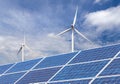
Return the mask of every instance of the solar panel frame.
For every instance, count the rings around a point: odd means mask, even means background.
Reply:
[[[23,84],[26,83],[24,84],[28,83],[41,82],[47,82],[52,76],[53,75],[62,67],[57,67],[55,68],[49,68],[45,69],[33,70],[31,71],[27,74],[20,80],[15,83],[18,84]],[[49,70],[53,71],[53,73],[50,73]],[[33,79],[29,79],[32,78],[33,77]]]
[[[55,56],[47,57],[40,63],[33,69],[36,69],[43,68],[50,67],[63,65],[67,63],[71,58],[75,56],[78,52],[72,52],[74,53],[63,54]]]
[[[118,52],[119,52],[120,48],[120,43],[119,45],[109,46],[98,48],[86,50],[82,51],[78,56],[75,56],[77,57],[73,59],[70,63],[70,64],[75,63],[83,62],[97,60],[111,58]],[[92,54],[91,52],[92,50]],[[103,50],[104,49],[106,50]],[[100,54],[100,52],[101,52],[101,53]],[[114,53],[113,54],[113,52],[114,52]],[[108,55],[107,56],[107,54],[108,54]]]
[[[115,76],[111,77],[113,76],[109,77],[111,76],[105,77],[104,76],[99,78],[98,76],[98,78],[94,80],[92,84],[95,84],[99,82],[101,84],[119,84],[120,82],[120,74],[119,76]]]
[[[60,70],[62,71],[58,73],[51,81],[66,80],[72,79],[83,78],[94,77],[99,71],[100,69],[101,71],[102,66],[103,66],[109,61],[102,61],[100,62],[95,62],[91,63],[79,64],[70,65],[66,66],[63,70]],[[89,73],[85,73],[88,71],[93,71],[91,72],[92,74]],[[75,75],[75,69],[77,73]],[[92,66],[88,67],[90,64]],[[94,68],[93,67],[92,69],[93,65],[95,65]],[[99,69],[97,72],[96,70],[99,68]],[[101,67],[96,66],[98,65]],[[104,65],[101,64],[102,62],[103,64]],[[71,69],[72,71],[73,72],[70,71]],[[87,67],[84,66],[86,66],[87,64]],[[82,70],[81,68],[82,66]],[[94,75],[93,73],[94,71]],[[89,74],[89,76],[87,75]],[[63,73],[64,72],[66,73]]]
[[[16,64],[15,66],[14,66],[5,73],[8,73],[17,72],[22,71],[26,71],[30,69],[37,63],[41,60],[41,58],[39,59],[31,60],[23,62],[17,63]]]
[[[14,62],[13,64],[9,64],[0,66],[0,75],[5,73],[8,69],[14,65]]]
[[[36,69],[35,67],[39,64],[43,62],[44,60],[48,58],[49,57],[40,58],[43,60],[38,62],[30,68],[25,71],[12,72],[8,73],[4,73],[4,74],[2,73],[1,77],[6,76],[12,74],[20,73],[25,72],[20,78],[19,77],[17,81],[19,82],[20,81],[31,72],[33,72],[39,70],[44,70],[54,68],[60,67],[60,69],[54,73],[54,75],[49,78],[48,81],[44,81],[43,83],[53,84],[51,83],[56,84],[55,82],[57,82],[57,81],[61,83],[66,84],[70,83],[69,81],[68,83],[68,80],[72,82],[71,83],[74,84],[77,82],[73,82],[73,81],[77,80],[76,81],[78,80],[75,79],[79,79],[78,81],[84,81],[86,79],[90,79],[91,81],[94,77],[95,79],[95,80],[92,82],[95,83],[93,82],[97,80],[100,79],[107,78],[107,75],[109,79],[110,77],[108,76],[114,75],[112,76],[117,75],[117,76],[119,75],[120,77],[120,72],[118,73],[114,74],[109,74],[101,75],[101,74],[96,77],[96,79],[95,77],[95,76],[86,77],[82,77],[69,79],[60,80],[62,79],[58,80],[53,80],[53,78],[57,76],[63,69],[64,71],[64,68],[71,66],[88,64],[93,63],[107,61],[113,59],[113,62],[110,63],[110,66],[115,60],[118,60],[119,59],[119,61],[116,62],[118,63],[120,60],[120,59],[119,55],[120,57],[119,51],[117,54],[118,54],[115,59],[114,57],[116,54],[114,56],[109,58],[95,60],[97,59],[94,60],[84,61],[79,62],[71,63],[72,59],[73,61],[74,59],[75,58],[79,55],[77,54],[81,54],[81,51],[78,52],[80,53],[76,52],[78,53],[76,54],[64,64],[62,65],[52,66],[54,65],[50,66],[39,68]],[[18,64],[17,62],[16,64],[14,64],[5,71],[5,72],[10,69],[13,68],[14,68],[15,65]],[[109,66],[109,65],[108,65],[106,69],[101,72],[103,73]],[[113,45],[116,46],[120,47],[120,43],[119,45]],[[118,49],[120,52],[119,48],[120,49],[119,47]],[[112,65],[115,66],[115,65],[116,64]],[[109,47],[111,46],[106,46]],[[52,56],[55,57],[57,56]],[[73,69],[75,69],[74,67]],[[106,72],[108,72],[107,70]],[[70,80],[74,80],[72,81]],[[16,84],[16,82],[14,83]],[[119,70],[120,71],[120,68]]]
[[[61,82],[57,81],[59,82],[55,82],[47,83],[48,84],[88,84],[90,80],[91,79],[87,80],[72,80],[60,81]]]
[[[116,58],[118,59],[114,59],[111,63],[100,75],[100,76],[109,75],[113,75],[120,74],[120,58]]]
[[[0,84],[14,84],[14,82],[22,76],[25,72],[18,72],[20,73],[15,73],[5,74],[0,77]]]

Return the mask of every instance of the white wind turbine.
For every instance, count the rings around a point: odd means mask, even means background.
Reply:
[[[25,48],[29,49],[27,50],[32,50],[27,46],[26,41],[25,35],[24,34],[24,39],[23,43],[22,43],[20,48],[17,53],[17,56],[21,51],[22,57],[21,56],[22,59],[22,63],[25,59]]]
[[[75,28],[76,18],[77,18],[78,6],[76,9],[75,15],[73,21],[72,25],[71,23],[71,28],[69,28],[63,31],[56,35],[57,36],[61,35],[69,31],[72,31],[71,37],[71,41],[72,47],[71,45],[72,50],[71,48],[72,52],[74,52],[74,32],[75,32],[82,37],[91,43],[93,42],[91,41],[85,36]]]

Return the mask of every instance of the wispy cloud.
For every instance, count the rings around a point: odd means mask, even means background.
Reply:
[[[110,0],[94,0],[94,4],[101,4],[106,2]]]
[[[8,1],[1,1],[0,6],[0,55],[0,62],[1,64],[10,63],[21,61],[21,55],[20,53],[17,57],[17,52],[20,47],[23,40],[23,32],[27,33],[26,34],[26,42],[29,47],[33,50],[33,52],[29,52],[29,50],[26,50],[25,57],[26,60],[37,58],[44,56],[48,56],[58,54],[64,53],[71,52],[71,37],[70,33],[64,35],[59,37],[55,37],[55,33],[56,34],[60,32],[66,28],[69,27],[73,19],[76,5],[72,5],[73,1],[72,1],[66,5],[67,1],[66,3],[60,1],[61,4],[54,5],[57,3],[52,3],[47,0],[44,4],[40,4],[44,2],[40,1],[36,8],[35,4],[26,2],[28,4],[26,4],[22,1],[17,0],[12,3]],[[101,34],[98,32],[101,32],[105,30],[114,29],[114,27],[118,28],[119,24],[119,19],[117,19],[120,11],[118,11],[120,7],[118,6],[119,7],[114,7],[106,10],[89,13],[86,15],[84,25],[88,26],[87,27],[84,31],[80,31],[86,36],[92,40],[94,41],[95,39],[95,44],[91,44],[79,36],[75,37],[76,43],[75,41],[75,46],[77,50],[84,49],[92,48],[98,46],[99,46],[96,41],[96,37]],[[78,19],[76,19],[81,21],[80,16],[84,16],[84,14],[79,13],[78,15]],[[80,12],[83,10],[80,4],[79,7],[81,11]],[[79,1],[85,3],[87,2],[85,1]],[[93,27],[94,29],[95,27],[95,33],[94,31]],[[98,2],[100,1],[102,0],[98,0]],[[77,24],[79,24],[78,21]],[[32,6],[33,8],[30,7]]]
[[[87,26],[90,32],[92,32],[91,37],[96,38],[102,34],[100,33],[103,33],[105,31],[112,31],[113,30],[120,31],[119,27],[120,25],[120,21],[119,17],[120,13],[120,6],[116,6],[118,7],[112,7],[105,10],[98,11],[96,12],[89,13],[84,17],[86,18],[84,24],[85,25]]]

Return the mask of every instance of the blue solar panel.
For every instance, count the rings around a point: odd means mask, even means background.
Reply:
[[[90,80],[76,80],[78,81],[73,81],[61,82],[51,83],[47,83],[50,84],[88,84]]]
[[[97,83],[102,84],[120,84],[120,76],[118,77],[114,77],[102,78],[98,78],[91,84],[99,84]]]
[[[20,71],[28,70],[33,67],[36,63],[37,63],[42,59],[35,59],[37,60],[32,60],[24,62],[17,63],[14,67],[10,69],[7,73],[15,72]]]
[[[87,50],[81,52],[66,66],[57,74],[55,73],[62,67],[59,65],[64,65],[75,56],[78,52],[70,53],[56,56],[48,57],[47,57],[43,60],[39,59],[22,62],[18,63],[14,66],[13,67],[12,66],[13,64],[6,65],[2,66],[0,66],[0,75],[1,73],[0,80],[0,84],[14,84],[21,76],[25,74],[26,71],[24,70],[29,70],[35,65],[39,62],[41,61],[34,69],[28,73],[17,82],[16,84],[24,84],[42,82],[46,82],[55,74],[57,75],[51,79],[49,84],[89,84],[90,80],[87,80],[87,79],[88,78],[95,77],[100,71],[110,60],[100,60],[102,59],[112,58],[114,56],[119,52],[120,48],[120,44],[118,45],[116,45],[105,47],[95,49]],[[110,65],[108,65],[106,69],[94,80],[92,84],[107,84],[105,83],[112,84],[120,84],[120,78],[119,73],[120,75],[120,58],[116,58]],[[109,77],[113,75],[115,76],[119,76],[119,77]],[[1,74],[6,71],[7,71],[5,74]],[[99,60],[99,61],[94,62],[96,61],[94,60]],[[86,63],[81,63],[83,62],[88,62]],[[85,78],[86,80],[85,80],[81,80]],[[11,66],[13,68],[10,69]],[[117,56],[120,57],[120,55]],[[72,64],[75,63],[77,64]],[[106,75],[106,79],[105,77]],[[90,62],[91,61],[93,62]],[[103,77],[105,78],[102,78]]]
[[[73,59],[70,63],[76,63],[89,61],[98,60],[102,59],[111,58],[116,54],[117,54],[117,53],[120,49],[120,45],[116,45],[112,46],[109,46],[95,49],[87,50],[81,52],[77,57]]]
[[[104,76],[102,75],[111,75],[120,74],[120,57],[119,59],[116,59],[103,71],[100,75]]]
[[[2,75],[0,78],[0,84],[14,84],[14,82],[22,76],[25,72],[21,72],[23,73],[18,73],[6,75]]]
[[[6,65],[0,66],[0,74],[4,73],[6,70],[10,68],[13,64],[10,64]]]
[[[42,61],[39,65],[34,68],[38,69],[36,68],[42,68],[54,66],[62,65],[69,61],[77,52],[72,53],[66,54],[56,56],[48,57]]]
[[[25,84],[39,82],[45,82],[49,80],[61,67],[56,67],[58,68],[52,68],[39,70],[35,70],[30,72],[17,83],[18,84]]]
[[[52,81],[61,80],[73,79],[80,78],[92,77],[96,75],[108,61],[102,61],[100,62],[89,63],[83,64],[79,64],[75,65],[67,66],[59,73],[52,79]]]
[[[117,56],[120,57],[120,54]]]

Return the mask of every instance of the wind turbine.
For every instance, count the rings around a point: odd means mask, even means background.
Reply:
[[[75,25],[77,17],[78,10],[78,6],[77,5],[75,15],[73,20],[73,24],[72,22],[71,27],[63,31],[56,35],[57,36],[61,35],[67,32],[72,31],[71,38],[71,45],[72,43],[71,48],[73,49],[71,49],[73,53],[74,51],[74,32],[75,32],[82,37],[91,43],[93,42],[91,41],[85,36],[75,28]]]
[[[27,46],[26,41],[25,35],[24,34],[24,39],[22,44],[21,45],[20,49],[18,50],[17,55],[21,52],[22,56],[22,63],[25,59],[25,53],[24,55],[25,51],[25,47],[26,48],[29,50],[32,50]]]

